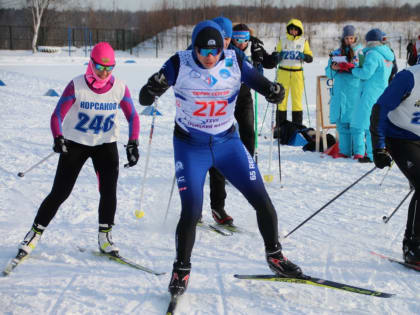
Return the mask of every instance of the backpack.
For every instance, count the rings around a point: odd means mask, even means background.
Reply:
[[[312,141],[308,141],[308,143],[301,149],[304,151],[308,151],[315,152],[316,148],[316,134],[314,129],[309,127],[309,131],[306,132],[308,138],[309,136],[311,140]],[[320,141],[319,148],[320,152],[324,152],[324,151],[332,146],[336,143],[336,140],[334,136],[330,134],[326,134],[327,143],[327,147],[328,148],[324,149],[323,141]]]
[[[302,146],[303,151],[308,151],[315,152],[316,144],[316,134],[314,128],[307,128],[306,126],[302,125],[286,120],[281,123],[278,133],[279,135],[280,144],[285,145]],[[332,134],[327,134],[327,148],[333,146],[336,142],[335,138]],[[323,147],[323,143],[321,140],[320,145],[320,150],[321,152],[325,151]]]

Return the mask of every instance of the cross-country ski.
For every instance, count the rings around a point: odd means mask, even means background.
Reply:
[[[386,293],[370,289],[363,288],[350,285],[329,280],[322,279],[304,275],[298,278],[281,277],[273,275],[239,275],[237,274],[233,277],[240,279],[252,280],[267,281],[280,282],[301,284],[305,284],[327,288],[335,289],[354,293],[372,296],[376,297],[389,298],[395,294]]]

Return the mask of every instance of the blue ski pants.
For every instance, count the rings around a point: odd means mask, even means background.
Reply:
[[[195,239],[196,225],[201,215],[203,202],[203,190],[206,174],[210,168],[214,167],[222,173],[244,196],[256,211],[258,226],[267,250],[275,249],[278,242],[278,231],[277,214],[265,188],[258,167],[240,139],[233,126],[228,130],[216,135],[209,134],[192,129],[184,135],[180,136],[175,134],[173,140],[176,178],[182,206],[180,219],[177,226],[176,235],[177,260],[182,262],[189,263]]]

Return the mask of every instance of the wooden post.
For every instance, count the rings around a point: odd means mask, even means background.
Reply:
[[[332,80],[327,78],[326,76],[317,76],[317,85],[316,112],[316,142],[315,146],[317,152],[321,151],[320,150],[320,142],[322,137],[324,152],[327,148],[327,141],[326,136],[328,129],[334,129],[337,127],[329,121],[330,94],[328,85],[331,80],[331,87],[332,85]],[[325,84],[328,87],[324,87]],[[323,84],[323,86],[320,85]]]

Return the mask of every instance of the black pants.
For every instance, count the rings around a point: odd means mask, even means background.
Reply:
[[[42,225],[46,227],[54,217],[61,204],[67,199],[71,192],[81,169],[84,164],[89,157],[91,158],[98,178],[100,198],[98,213],[99,211],[99,224],[114,224],[114,219],[117,205],[116,194],[119,166],[119,159],[117,146],[116,142],[103,144],[96,146],[88,146],[69,141],[68,147],[69,153],[60,155],[52,190],[42,203],[35,218],[34,223]]]
[[[386,138],[386,146],[399,168],[414,187],[414,194],[409,205],[405,235],[408,238],[412,236],[420,238],[420,141],[414,141],[391,138]]]
[[[254,115],[253,102],[250,90],[247,86],[241,85],[240,91],[237,100],[234,114],[238,124],[240,138],[248,151],[252,156],[254,155],[255,147]],[[216,168],[212,167],[209,171],[210,179],[210,201],[211,209],[224,209],[226,196],[225,183],[225,178]]]

